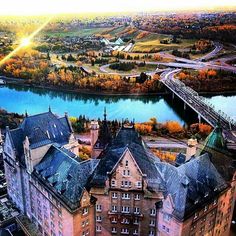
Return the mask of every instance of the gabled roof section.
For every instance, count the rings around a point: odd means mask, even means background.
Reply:
[[[126,150],[127,149],[129,150],[142,173],[146,175],[147,182],[151,184],[151,183],[155,182],[160,177],[155,165],[155,162],[157,162],[160,160],[150,152],[146,147],[146,146],[137,132],[134,128],[126,128],[122,127],[112,142],[99,157],[100,162],[94,173],[93,177],[91,181],[91,186],[99,186],[103,187],[107,178],[109,177],[107,173],[112,171],[112,170]]]
[[[23,154],[23,143],[27,135],[30,144],[30,148],[33,149],[46,145],[53,143],[56,143],[62,146],[68,142],[72,131],[70,124],[67,117],[59,118],[50,111],[45,113],[44,113],[27,117],[25,117],[23,121],[18,128],[10,131],[9,132],[10,137],[14,145],[17,155],[20,159]]]
[[[159,169],[162,176],[165,182],[166,194],[171,196],[174,204],[174,210],[173,214],[180,220],[185,219],[201,206],[209,201],[212,201],[217,195],[228,187],[228,186],[222,177],[212,163],[207,153],[181,165],[180,167],[176,167],[167,163],[156,163],[157,168]]]
[[[79,208],[80,204],[80,200],[89,178],[93,172],[99,161],[100,160],[95,160],[83,161],[77,158],[73,157],[72,153],[70,154],[68,150],[66,151],[53,145],[50,148],[44,157],[38,165],[36,165],[33,174],[44,185],[49,189],[49,191],[62,201],[67,208],[72,212]]]

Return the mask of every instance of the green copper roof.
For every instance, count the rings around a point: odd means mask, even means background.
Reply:
[[[209,148],[221,150],[225,150],[225,144],[222,132],[222,128],[220,126],[216,126],[216,127],[207,138],[204,146]]]

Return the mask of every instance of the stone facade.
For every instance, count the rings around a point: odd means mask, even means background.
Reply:
[[[160,161],[160,159],[152,154],[136,131],[133,126],[122,126],[114,139],[109,143],[106,116],[103,122],[101,131],[106,134],[106,139],[101,138],[96,125],[93,134],[93,147],[97,143],[101,151],[97,159],[85,161],[81,160],[70,151],[75,151],[76,143],[70,125],[66,127],[67,119],[63,119],[61,123],[49,112],[38,117],[28,118],[19,129],[11,131],[7,130],[4,146],[4,162],[9,196],[23,214],[27,216],[44,236],[74,236],[97,235],[106,236],[117,235],[162,236],[194,236],[198,235],[221,236],[228,235],[235,201],[235,170],[233,170],[234,175],[229,174],[227,179],[217,169],[213,164],[209,155],[205,153],[198,157],[192,157],[185,162],[175,166]],[[38,130],[38,122],[50,125],[43,130]],[[34,124],[35,128],[27,128],[27,123]]]

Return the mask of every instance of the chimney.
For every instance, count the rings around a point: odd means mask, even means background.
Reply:
[[[97,121],[91,121],[90,127],[91,143],[91,148],[93,149],[94,146],[98,138],[99,134],[99,125]]]
[[[197,139],[189,139],[187,143],[188,147],[187,145],[186,160],[187,162],[191,157],[195,155],[196,153],[197,143],[198,145]]]

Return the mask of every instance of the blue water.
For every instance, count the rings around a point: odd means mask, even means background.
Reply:
[[[24,88],[20,86],[10,85],[0,88],[0,107],[10,112],[23,113],[27,110],[28,114],[35,114],[47,111],[49,106],[51,106],[52,111],[59,115],[63,115],[65,111],[71,116],[85,115],[92,119],[102,118],[104,107],[107,109],[109,119],[116,119],[120,120],[128,118],[130,120],[134,118],[138,122],[148,121],[152,117],[156,117],[158,121],[162,122],[168,120],[176,120],[182,123],[185,123],[168,104],[165,99],[159,96],[153,97],[143,97],[109,96],[99,96],[78,94],[65,92],[51,91],[41,89],[29,88]]]
[[[215,107],[215,109],[220,110],[222,111],[235,120],[236,120],[236,95],[231,96],[227,96],[217,95],[219,96],[214,96],[210,98],[207,98],[211,104],[213,104]]]
[[[14,85],[8,85],[4,87],[0,87],[0,107],[10,112],[14,112],[22,114],[26,111],[30,114],[35,114],[47,111],[49,106],[51,106],[52,111],[59,115],[63,115],[65,111],[71,116],[87,115],[85,116],[92,119],[102,118],[104,107],[107,109],[109,119],[116,119],[120,120],[128,118],[130,120],[135,118],[135,121],[140,122],[148,121],[152,117],[156,117],[158,121],[163,122],[169,120],[176,120],[183,124],[186,122],[186,117],[180,116],[167,101],[166,99],[160,96],[140,97],[114,96],[101,96],[78,94],[66,92],[61,92],[43,89],[31,88],[26,88]],[[236,119],[236,95],[232,96],[215,96],[206,98],[216,107],[232,117]]]

